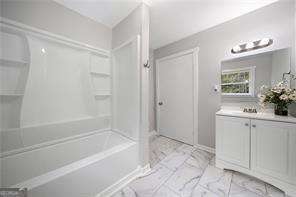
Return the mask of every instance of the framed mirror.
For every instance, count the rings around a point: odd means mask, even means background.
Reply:
[[[288,73],[291,69],[290,66],[291,48],[283,48],[285,49],[276,50],[258,54],[242,57],[226,60],[221,62],[221,89],[222,103],[250,102],[254,103],[258,101],[257,95],[260,91],[260,87],[264,85],[270,87],[275,85],[284,80],[290,87],[290,82],[289,75],[284,75],[284,73]]]

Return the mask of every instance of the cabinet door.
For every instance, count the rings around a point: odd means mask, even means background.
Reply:
[[[251,123],[251,144],[252,154],[251,158],[252,162],[252,170],[285,180],[289,180],[291,182],[295,181],[295,174],[296,176],[295,167],[296,164],[295,157],[296,152],[295,147],[295,142],[296,125],[288,123],[267,121],[259,120],[252,120]]]
[[[291,182],[294,184],[296,184],[296,124],[294,124],[294,131],[290,131],[289,134],[289,173],[290,171],[289,175],[291,176]]]
[[[250,119],[232,117],[222,116],[216,116],[216,153],[217,158],[249,169],[250,143]]]

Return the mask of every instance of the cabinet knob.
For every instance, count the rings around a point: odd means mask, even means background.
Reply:
[[[158,105],[161,105],[159,106],[163,105],[163,102],[159,102]]]
[[[256,125],[252,125],[253,128],[256,128]]]
[[[245,123],[245,126],[249,126],[249,124],[247,123]]]

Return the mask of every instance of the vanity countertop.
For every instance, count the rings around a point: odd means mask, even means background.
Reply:
[[[261,112],[257,113],[249,113],[236,110],[222,109],[217,112],[216,111],[216,115],[227,116],[238,117],[254,119],[266,120],[283,122],[292,123],[296,123],[296,118],[291,116],[280,116],[276,115],[273,113],[265,113]]]

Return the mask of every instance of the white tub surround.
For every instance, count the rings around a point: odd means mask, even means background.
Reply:
[[[296,118],[291,117],[277,116],[271,113],[260,113],[254,114],[237,111],[221,110],[216,113],[216,166],[223,169],[230,169],[254,176],[267,182],[283,190],[288,196],[296,196]]]
[[[0,106],[1,120],[0,133],[2,141],[1,146],[1,157],[25,151],[37,146],[43,146],[63,141],[67,138],[74,138],[78,135],[83,135],[93,131],[102,130],[110,130],[112,117],[111,108],[111,78],[110,51],[107,51],[32,27],[4,18],[0,18],[1,29],[0,30],[1,43],[0,66]]]
[[[67,196],[76,197],[110,196],[129,182],[149,170],[149,166],[139,166],[139,162],[140,102],[140,74],[139,51],[140,41],[139,37],[113,55],[116,64],[112,65],[110,59],[111,53],[70,39],[6,19],[0,18],[0,35],[2,43],[1,47],[5,53],[0,53],[0,108],[1,120],[6,124],[0,124],[0,134],[1,142],[0,146],[1,182],[0,187],[24,187],[28,189],[28,197],[63,197]]]

